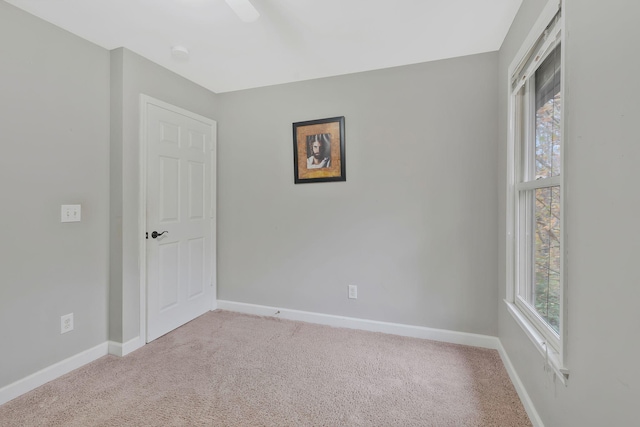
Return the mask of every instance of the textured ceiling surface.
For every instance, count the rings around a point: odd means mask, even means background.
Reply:
[[[250,0],[261,16],[255,22],[243,23],[224,0],[5,0],[11,4],[109,50],[123,46],[217,93],[424,62],[499,50],[522,0]],[[190,52],[187,59],[174,58],[171,53],[172,46],[183,46]]]

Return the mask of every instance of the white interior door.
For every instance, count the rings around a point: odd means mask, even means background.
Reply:
[[[147,325],[147,343],[212,309],[215,295],[215,274],[214,270],[215,244],[214,240],[215,226],[215,122],[178,108],[160,102],[148,101],[146,105],[146,139],[147,161],[146,205]]]

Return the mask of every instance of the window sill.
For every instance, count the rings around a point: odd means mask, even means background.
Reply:
[[[569,375],[569,371],[564,365],[560,355],[556,350],[551,347],[547,347],[546,340],[543,336],[529,321],[516,306],[514,303],[504,300],[509,312],[531,340],[538,351],[545,360],[545,369],[550,368],[563,385],[567,385]]]

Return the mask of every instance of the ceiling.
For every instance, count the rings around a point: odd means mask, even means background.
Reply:
[[[7,2],[109,50],[123,46],[217,93],[404,65],[499,50],[522,0],[250,0],[261,16],[252,23],[242,22],[224,0],[6,0]],[[177,59],[172,56],[171,48],[178,45],[188,48],[189,59]]]

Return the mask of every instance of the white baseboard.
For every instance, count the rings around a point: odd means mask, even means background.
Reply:
[[[504,365],[515,388],[520,398],[533,426],[534,427],[545,427],[531,399],[526,390],[501,342],[500,341],[497,349],[500,355]]]
[[[142,347],[146,343],[139,337],[135,338],[124,343],[120,343],[112,341],[108,341],[108,353],[117,356],[122,357]]]
[[[331,326],[385,333],[492,349],[498,350],[504,365],[530,419],[534,427],[545,427],[525,388],[500,341],[497,337],[416,326],[370,320],[250,304],[221,300],[217,300],[214,306],[218,309],[262,316],[276,316],[281,318]],[[136,350],[146,344],[139,336],[125,343],[106,342],[52,365],[0,389],[0,405],[108,354],[123,356]]]
[[[525,388],[498,337],[416,326],[354,318],[258,305],[221,300],[217,300],[218,309],[262,316],[270,316],[331,326],[385,333],[465,345],[493,349],[497,350],[512,382],[534,427],[545,427]]]
[[[218,309],[262,316],[271,316],[317,324],[393,334],[397,335],[465,345],[493,349],[498,349],[500,343],[497,337],[417,326],[348,317],[287,309],[221,300],[217,300]]]
[[[0,405],[5,403],[44,384],[57,378],[97,359],[108,354],[114,355],[122,357],[136,350],[145,344],[141,338],[137,337],[124,343],[119,343],[111,341],[106,342],[52,365],[0,389]]]
[[[53,380],[74,370],[99,358],[108,354],[108,344],[105,342],[68,358],[17,381],[0,389],[0,405],[5,403],[44,384]]]

